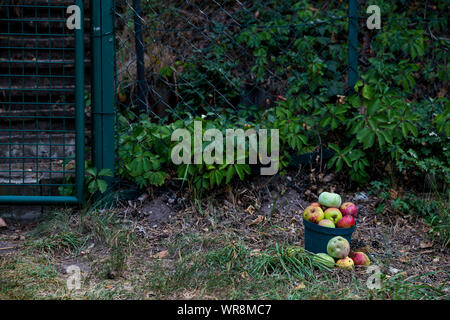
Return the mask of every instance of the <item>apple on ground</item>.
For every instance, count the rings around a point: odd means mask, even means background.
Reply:
[[[341,212],[344,216],[349,215],[354,216],[352,217],[356,218],[357,212],[357,208],[355,204],[351,202],[346,202],[341,205],[340,210]]]
[[[313,258],[314,261],[316,262],[324,265],[331,268],[335,266],[335,263],[334,258],[325,253],[317,253]]]
[[[330,220],[336,225],[341,218],[342,218],[342,214],[339,209],[335,208],[329,208],[324,211],[324,218]]]
[[[319,225],[324,227],[335,228],[335,224],[331,220],[327,219],[324,219],[322,220],[318,223]]]
[[[351,255],[351,257],[353,261],[356,266],[369,266],[370,264],[370,260],[368,256],[365,253],[361,252],[353,252]]]
[[[350,245],[348,241],[344,238],[340,236],[336,236],[329,240],[328,244],[327,245],[327,253],[332,257],[338,259],[342,259],[348,256],[348,255],[350,251]]]
[[[321,208],[321,207],[320,203],[316,202],[312,203],[311,202],[310,206],[318,207]]]
[[[353,217],[351,216],[344,216],[337,222],[336,226],[339,228],[350,228],[354,226],[355,225],[355,221]]]
[[[319,196],[318,202],[322,205],[326,207],[328,207],[339,208],[341,205],[341,198],[339,194],[326,192],[322,192]]]
[[[313,223],[318,223],[322,220],[324,219],[324,213],[322,209],[318,207],[310,206],[308,206],[304,211],[304,215],[303,215],[305,219],[306,220]]]
[[[349,257],[345,257],[347,258],[340,259],[336,261],[336,265],[340,268],[344,269],[349,270],[353,269],[354,265],[354,261]]]

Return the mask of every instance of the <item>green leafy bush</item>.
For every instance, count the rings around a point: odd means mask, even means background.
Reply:
[[[360,79],[351,93],[347,89],[347,36],[348,32],[347,1],[335,6],[312,0],[271,1],[247,1],[241,10],[234,12],[232,21],[216,21],[204,31],[209,44],[200,46],[191,39],[194,48],[188,56],[177,57],[172,66],[163,66],[159,75],[167,81],[173,77],[172,89],[177,91],[169,122],[153,123],[147,118],[121,120],[125,128],[121,134],[121,174],[143,186],[162,185],[168,176],[177,177],[196,190],[207,190],[230,183],[235,175],[242,179],[251,173],[250,166],[214,165],[188,165],[174,166],[169,159],[171,149],[170,132],[180,127],[192,128],[192,121],[202,116],[206,127],[213,126],[220,130],[250,126],[256,129],[280,129],[280,166],[282,171],[288,167],[294,155],[308,153],[328,147],[333,153],[326,167],[362,185],[381,174],[394,180],[431,177],[446,191],[450,182],[449,161],[450,106],[446,89],[449,79],[447,54],[449,45],[445,35],[447,31],[446,4],[442,3],[426,6],[420,2],[378,0],[383,15],[381,30],[370,30],[360,26]],[[174,0],[166,9],[153,2],[147,8],[154,24],[169,23],[178,17],[174,8],[181,4]],[[262,98],[244,102],[244,98],[257,87],[261,92]]]

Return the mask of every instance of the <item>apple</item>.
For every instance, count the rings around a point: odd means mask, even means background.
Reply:
[[[343,217],[337,222],[336,226],[339,228],[349,228],[354,226],[355,224],[355,220],[352,216],[348,215]]]
[[[318,207],[310,206],[308,206],[304,211],[304,215],[303,215],[305,219],[306,220],[313,223],[319,223],[324,217],[324,213],[322,209]]]
[[[342,214],[339,209],[335,208],[329,208],[325,210],[324,214],[325,219],[331,220],[334,224],[338,223],[338,221],[342,218]]]
[[[336,265],[340,268],[348,270],[352,270],[354,266],[354,261],[349,257],[345,257],[347,258],[340,259],[336,261]]]
[[[312,203],[311,202],[310,206],[318,207],[321,208],[321,207],[320,203],[316,202]]]
[[[348,255],[350,251],[350,245],[348,241],[344,238],[340,236],[336,236],[329,240],[329,241],[327,245],[327,253],[332,257],[338,259],[342,259],[348,256]]]
[[[335,225],[332,220],[326,219],[321,220],[318,224],[321,226],[331,228],[335,228]]]
[[[354,262],[354,265],[361,266],[369,266],[370,264],[370,260],[368,256],[365,253],[361,252],[355,252],[351,254],[351,257]]]
[[[335,265],[335,263],[334,258],[325,253],[318,253],[314,255],[313,260],[314,261],[318,263],[322,264],[330,268],[334,267]]]
[[[357,212],[357,208],[355,204],[351,202],[346,202],[342,204],[340,208],[341,213],[345,216],[346,215],[350,215],[356,218]]]
[[[326,207],[328,207],[339,208],[341,205],[341,198],[339,194],[326,192],[322,192],[319,196],[318,202],[322,205]]]

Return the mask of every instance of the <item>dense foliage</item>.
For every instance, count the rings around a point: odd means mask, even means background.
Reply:
[[[199,165],[174,167],[169,160],[171,146],[170,133],[174,128],[191,126],[193,119],[203,116],[204,127],[229,128],[280,128],[281,168],[287,168],[294,154],[301,154],[324,148],[332,150],[333,155],[327,163],[328,169],[341,173],[357,183],[368,183],[372,177],[388,176],[396,183],[404,178],[412,180],[427,176],[443,190],[447,190],[450,180],[448,138],[450,131],[450,106],[447,93],[449,77],[448,68],[447,5],[443,2],[430,6],[417,1],[375,1],[382,11],[382,30],[368,30],[365,25],[366,5],[360,1],[360,75],[360,79],[354,88],[347,88],[347,41],[348,25],[346,0],[333,7],[324,2],[291,0],[287,1],[245,1],[245,9],[236,10],[229,4],[234,17],[212,22],[202,36],[208,40],[208,45],[201,46],[194,38],[189,40],[192,47],[201,47],[160,67],[159,76],[176,94],[175,101],[158,124],[145,116],[136,122],[129,108],[121,119],[121,151],[122,175],[138,182],[139,186],[162,185],[172,169],[180,179],[191,181],[198,191],[229,183],[235,171],[242,180],[251,170],[246,166],[240,170],[231,166],[210,167]],[[174,0],[164,8],[151,1],[144,8],[148,18],[150,37],[152,30],[171,27],[180,16],[175,12],[182,4]],[[263,97],[255,98],[251,93],[256,91]]]

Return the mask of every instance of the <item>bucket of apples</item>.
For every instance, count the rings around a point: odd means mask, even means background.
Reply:
[[[353,233],[356,227],[355,219],[357,214],[357,209],[356,205],[350,202],[343,203],[339,194],[327,192],[323,192],[319,196],[318,202],[312,203],[304,210],[303,217],[303,221],[305,229],[305,249],[314,253],[326,253],[329,241],[333,238],[339,236],[350,242]]]

